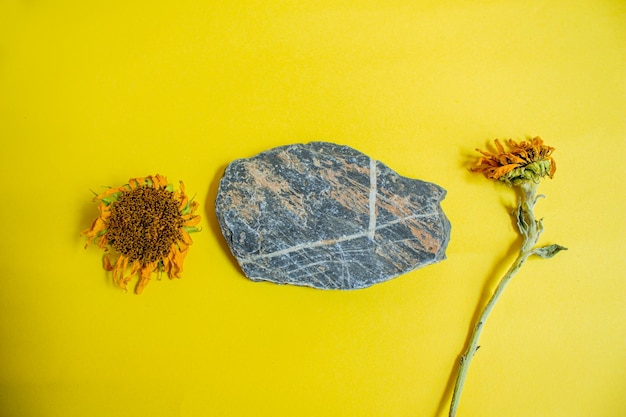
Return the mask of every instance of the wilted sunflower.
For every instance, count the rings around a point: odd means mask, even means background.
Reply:
[[[536,183],[543,177],[548,176],[552,178],[556,170],[556,165],[554,160],[551,155],[555,148],[543,144],[543,140],[539,137],[535,137],[529,142],[523,141],[518,143],[510,139],[505,142],[510,149],[508,152],[496,138],[495,144],[497,152],[488,152],[477,149],[475,149],[483,155],[478,161],[477,166],[470,169],[474,172],[479,172],[484,174],[487,178],[500,180],[510,185],[517,185],[530,180]]]
[[[551,155],[555,148],[545,145],[540,137],[535,137],[531,141],[518,143],[510,139],[506,141],[508,152],[496,138],[495,143],[497,152],[487,152],[476,149],[482,156],[471,171],[485,174],[487,178],[502,181],[513,188],[519,196],[518,206],[514,214],[521,240],[518,256],[498,284],[474,325],[466,349],[460,358],[457,376],[450,406],[449,417],[455,417],[470,364],[479,347],[480,335],[489,316],[508,284],[530,257],[535,256],[546,259],[554,256],[567,248],[555,243],[541,247],[536,246],[544,228],[542,219],[537,220],[534,214],[534,207],[538,199],[536,192],[541,179],[547,176],[552,178],[556,170],[556,164]]]
[[[166,272],[170,279],[181,277],[184,259],[192,242],[189,233],[199,231],[200,215],[194,214],[199,204],[186,196],[183,182],[181,180],[179,190],[174,190],[173,184],[168,184],[167,178],[158,174],[154,176],[130,179],[128,183],[120,187],[108,189],[95,197],[94,201],[99,202],[99,216],[89,229],[82,232],[88,239],[85,248],[95,240],[106,252],[103,258],[104,268],[108,271],[113,271],[113,280],[115,284],[125,290],[128,283],[135,274],[139,273],[139,279],[135,288],[135,293],[140,294],[148,283],[153,272]]]

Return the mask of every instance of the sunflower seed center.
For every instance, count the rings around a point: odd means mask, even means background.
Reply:
[[[113,248],[128,258],[130,262],[138,261],[143,265],[154,262],[167,256],[173,244],[182,238],[181,228],[184,223],[178,207],[178,202],[174,197],[173,193],[163,188],[154,188],[147,186],[143,186],[121,194],[118,200],[111,205],[111,215],[109,219],[107,239]]]

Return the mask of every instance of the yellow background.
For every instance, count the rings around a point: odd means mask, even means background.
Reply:
[[[510,285],[488,322],[461,401],[459,416],[626,416],[625,146],[626,130],[626,4],[622,1],[494,1],[338,0],[300,1],[84,1],[4,0],[0,2],[0,261],[0,413],[1,417],[58,416],[393,416],[446,416],[455,364],[464,346],[473,316],[513,257],[516,234],[508,212],[516,201],[511,191],[466,170],[479,148],[496,138],[526,139],[537,135],[556,148],[557,174],[539,187],[547,197],[536,207],[547,228],[540,242],[565,244],[570,249],[547,261],[532,259]],[[219,233],[213,207],[218,180],[228,162],[281,144],[325,140],[349,145],[380,160],[403,175],[434,182],[449,190],[443,206],[453,225],[447,260],[362,291],[335,292],[251,282],[241,274]],[[202,204],[202,233],[195,234],[182,281],[153,281],[141,297],[119,291],[101,267],[101,252],[94,246],[85,251],[79,234],[98,214],[90,192],[157,172],[184,183]]]

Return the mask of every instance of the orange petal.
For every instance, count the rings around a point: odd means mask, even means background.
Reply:
[[[150,280],[150,276],[154,270],[157,262],[153,262],[142,266],[140,273],[140,278],[135,288],[135,293],[139,295],[143,292],[144,288],[146,287]]]
[[[141,177],[137,178],[131,178],[129,181],[129,185],[131,189],[132,190],[133,190],[139,187],[145,183],[146,177]]]
[[[156,174],[156,175],[153,179],[155,186],[156,189],[156,186],[162,187],[166,187],[168,184],[167,178],[166,177],[159,174]]]
[[[475,150],[483,155],[488,158],[493,158],[491,157],[496,156],[492,153],[487,151],[483,151],[477,148]]]
[[[97,236],[97,234],[101,231],[106,229],[106,225],[101,217],[99,217],[95,219],[90,228],[82,232],[81,231],[81,235],[86,235],[89,240],[86,246],[87,247],[90,241]]]
[[[552,178],[556,170],[556,163],[554,159],[550,157],[549,159],[550,163],[550,166],[549,177]]]
[[[113,265],[112,265],[110,260],[108,254],[103,256],[103,266],[106,271],[112,271],[113,269]]]
[[[108,236],[109,235],[105,233],[105,234],[101,236],[98,242],[98,247],[100,248],[104,248],[108,242],[107,238]]]
[[[131,264],[131,269],[128,275],[123,278],[122,281],[125,289],[126,285],[139,270],[141,266],[141,265],[138,261],[134,261],[132,265]]]
[[[179,198],[180,203],[179,206],[179,210],[183,210],[187,204],[188,202],[188,198],[185,194],[181,193],[178,198]]]
[[[121,255],[120,255],[117,260],[114,267],[113,268],[113,280],[115,285],[118,286],[120,281],[119,278],[120,272],[124,273],[123,272],[123,271],[122,265],[126,264],[125,263],[125,256]]]
[[[494,141],[496,148],[500,154],[505,152],[504,148],[501,144],[498,139],[495,139]]]
[[[193,241],[191,237],[187,231],[183,230],[182,231],[182,239],[185,244],[189,245],[193,244]]]
[[[199,215],[194,215],[190,214],[188,218],[186,219],[187,216],[183,216],[183,220],[185,220],[184,225],[185,226],[193,226],[199,224],[201,219]]]
[[[176,246],[177,245],[173,244],[168,257],[171,265],[168,275],[171,278],[175,278],[173,277],[179,278],[182,271],[183,266],[184,258],[182,254]]]
[[[510,164],[508,165],[502,166],[498,168],[494,169],[490,176],[490,178],[497,179],[507,174],[516,168],[519,167],[519,164]]]
[[[100,218],[104,220],[110,219],[111,213],[110,207],[104,204],[101,204],[98,206]]]
[[[162,260],[163,266],[163,271],[169,275],[172,265],[169,258],[168,257],[164,257]]]

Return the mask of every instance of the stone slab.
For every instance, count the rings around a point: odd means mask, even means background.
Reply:
[[[350,147],[326,142],[314,142],[306,144],[297,144],[270,149],[251,158],[234,160],[226,169],[220,183],[216,203],[216,213],[223,234],[245,275],[252,280],[307,286],[324,289],[359,289],[383,282],[418,268],[443,260],[450,235],[450,224],[440,205],[446,194],[444,189],[432,183],[400,176],[385,165]]]

